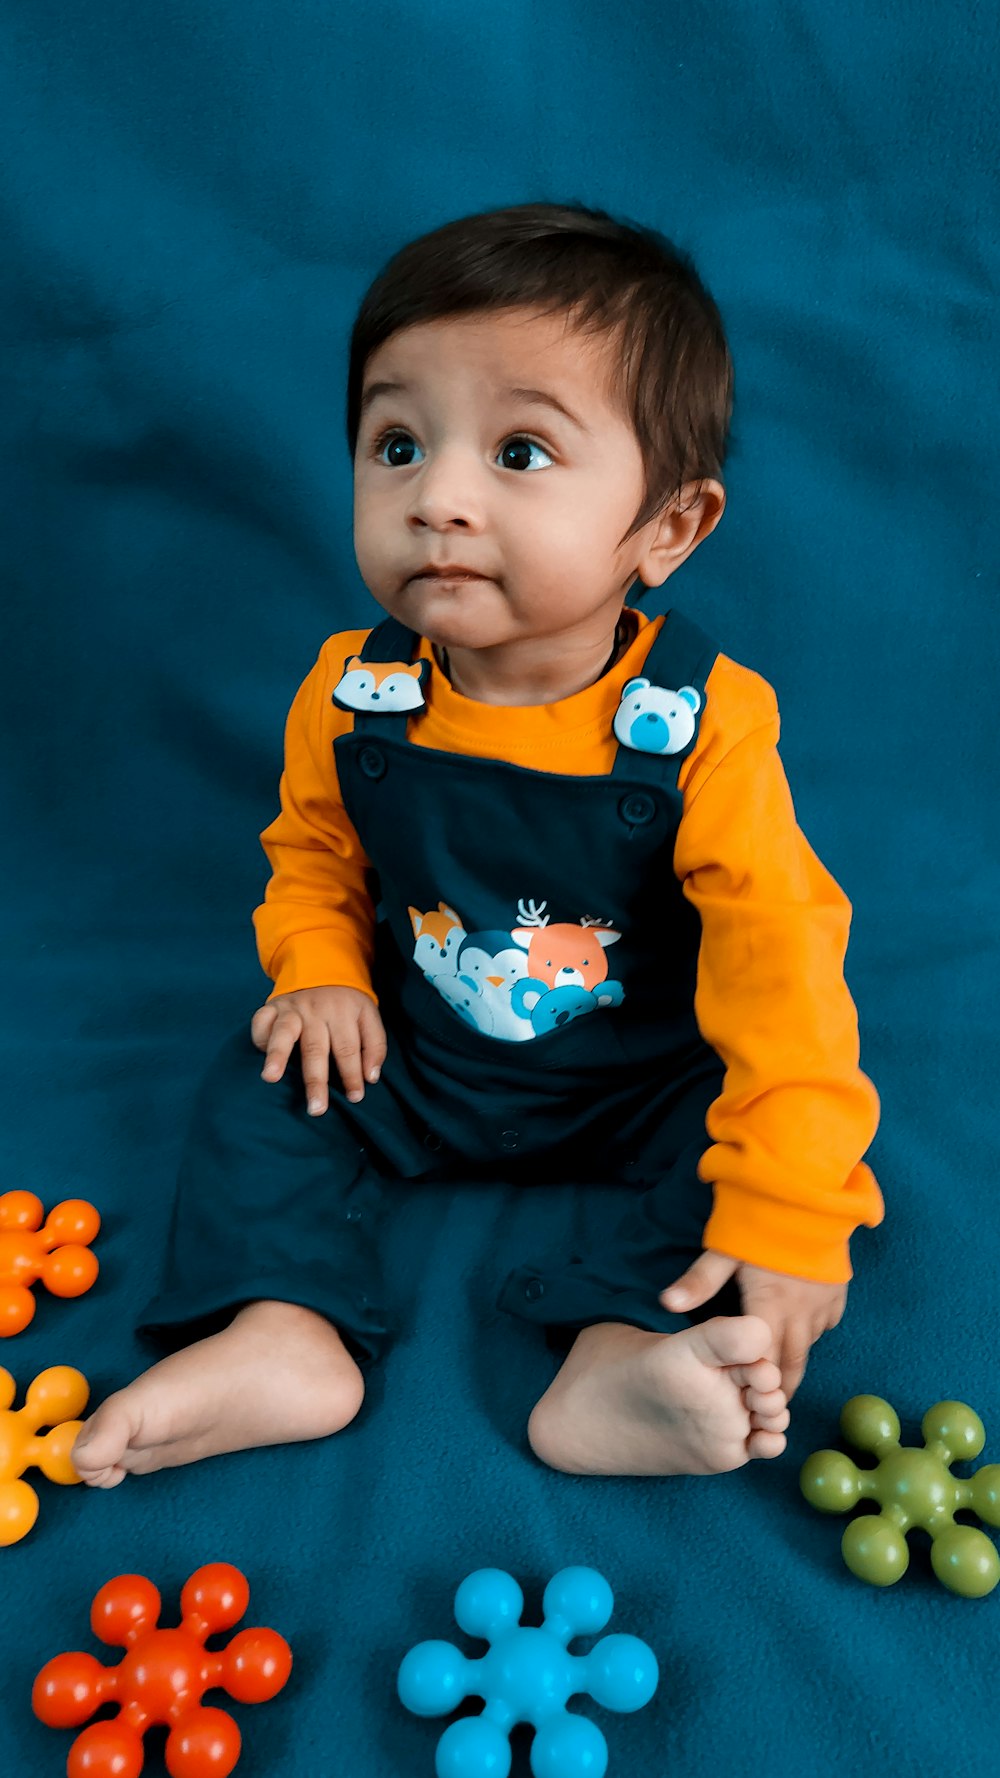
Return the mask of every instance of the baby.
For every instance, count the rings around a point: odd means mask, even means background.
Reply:
[[[456,220],[403,247],[367,291],[352,331],[347,402],[357,564],[386,620],[329,637],[289,711],[279,814],[261,837],[272,871],[254,926],[273,993],[218,1056],[202,1087],[183,1154],[165,1278],[141,1324],[169,1353],[91,1415],[72,1453],[82,1479],[97,1486],[224,1451],[335,1434],[361,1410],[365,1368],[382,1358],[396,1329],[379,1271],[378,1225],[408,1181],[591,1181],[615,1207],[598,1240],[522,1264],[501,1285],[500,1306],[539,1325],[563,1362],[529,1416],[528,1441],[543,1463],[577,1474],[715,1473],[778,1455],[811,1345],[844,1313],[851,1231],[882,1219],[880,1189],[863,1159],[877,1127],[878,1097],[859,1067],[857,1014],[842,974],[852,908],[800,832],[779,755],[775,693],[676,609],[649,618],[634,599],[669,579],[720,521],[733,372],[719,313],[689,260],[657,233],[580,206],[529,204]]]

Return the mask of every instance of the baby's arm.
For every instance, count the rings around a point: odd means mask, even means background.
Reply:
[[[769,1321],[787,1394],[801,1377],[811,1343],[841,1318],[851,1271],[848,1240],[860,1222],[872,1227],[882,1219],[881,1193],[863,1158],[878,1125],[878,1096],[860,1067],[857,1013],[843,975],[852,906],[800,831],[777,746],[779,723],[776,699],[766,681],[720,656],[710,677],[699,746],[682,769],[684,808],[673,864],[702,923],[694,1010],[700,1030],[726,1066],[722,1090],[706,1116],[709,1145],[698,1169],[714,1189],[714,1206],[703,1236],[705,1253],[662,1299],[669,1308],[693,1307],[709,1299],[728,1277],[737,1276],[744,1308]],[[675,1292],[683,1286],[689,1297],[682,1305]]]
[[[348,1098],[359,1100],[364,1096],[364,1081],[376,1081],[387,1050],[385,1035],[370,977],[375,915],[369,887],[370,865],[341,799],[333,742],[354,720],[330,699],[346,659],[362,646],[366,632],[351,632],[330,637],[291,705],[285,729],[285,760],[280,786],[281,812],[260,837],[273,873],[254,921],[261,964],[274,983],[272,994],[253,1016],[250,1033],[256,1046],[267,1053],[262,1078],[274,1082],[282,1077],[295,1044],[299,1043],[308,1107],[313,1116],[326,1111],[329,1100],[329,1066],[332,1053]]]

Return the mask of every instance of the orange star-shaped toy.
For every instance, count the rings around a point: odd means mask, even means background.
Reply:
[[[0,1338],[15,1335],[28,1326],[35,1312],[35,1300],[30,1288],[39,1278],[51,1294],[68,1299],[82,1295],[93,1285],[99,1271],[98,1259],[89,1249],[100,1228],[100,1215],[89,1202],[73,1198],[56,1205],[42,1226],[43,1206],[37,1195],[26,1191],[10,1191],[0,1196]]]
[[[0,1367],[0,1546],[9,1546],[27,1535],[35,1523],[39,1504],[34,1488],[20,1478],[27,1467],[37,1466],[51,1481],[66,1485],[81,1481],[70,1461],[70,1453],[83,1423],[80,1419],[89,1398],[89,1384],[83,1375],[72,1367],[56,1366],[40,1373],[29,1386],[23,1409],[12,1409],[16,1386],[9,1371]],[[38,1429],[45,1424],[53,1429],[40,1437]]]

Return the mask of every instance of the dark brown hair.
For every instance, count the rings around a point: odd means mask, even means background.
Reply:
[[[685,483],[721,475],[732,408],[733,368],[720,314],[688,256],[657,231],[581,205],[536,202],[474,214],[447,223],[405,245],[385,265],[364,295],[351,332],[346,413],[348,443],[353,460],[357,443],[364,369],[372,353],[396,331],[416,323],[472,312],[524,308],[546,315],[565,311],[581,332],[607,336],[617,348],[618,368],[612,382],[613,393],[631,419],[642,454],[646,482],[644,500],[625,538],[632,536],[663,511]]]

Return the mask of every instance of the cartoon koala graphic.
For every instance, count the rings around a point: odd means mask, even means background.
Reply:
[[[684,686],[673,690],[652,685],[648,678],[636,677],[626,683],[613,725],[614,734],[623,746],[645,753],[671,755],[682,752],[695,736],[697,714],[702,706],[702,698],[693,686]]]
[[[405,713],[426,708],[422,686],[430,665],[425,659],[414,663],[365,663],[356,655],[347,660],[341,677],[332,694],[332,701],[344,710],[389,714]]]

